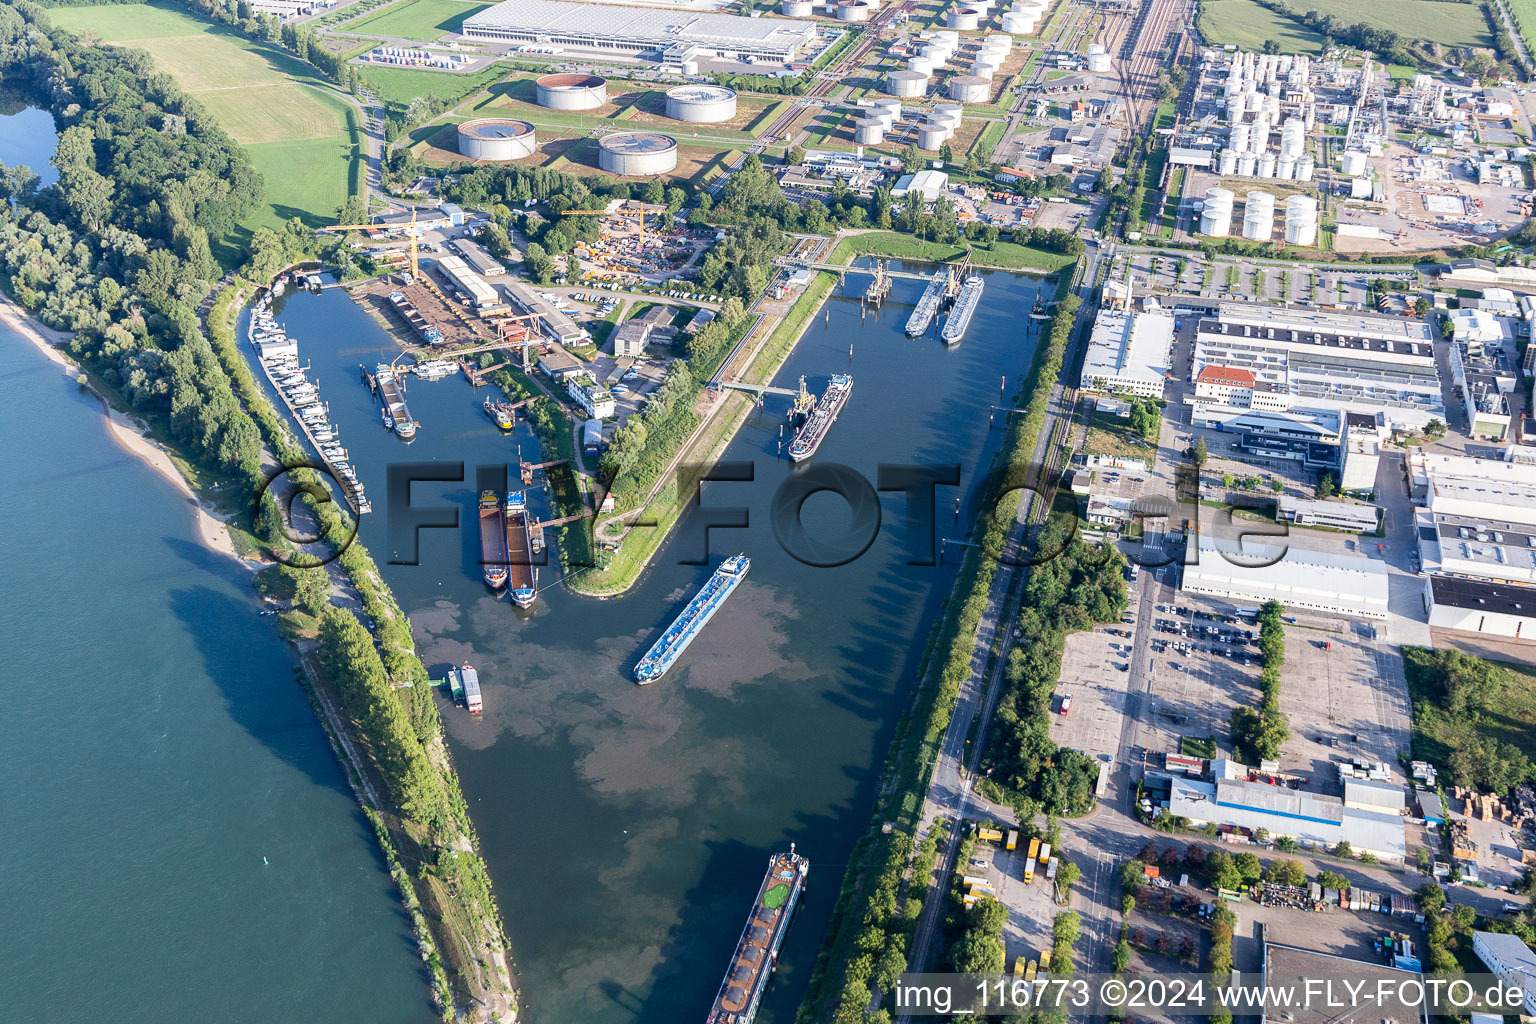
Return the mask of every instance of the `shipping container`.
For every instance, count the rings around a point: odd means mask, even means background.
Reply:
[[[1051,859],[1051,855],[1052,849],[1049,843],[1041,844],[1041,847],[1037,859],[1039,863],[1043,864],[1047,862]]]
[[[1018,836],[1018,830],[1014,829],[1007,832],[1006,849],[1010,851],[1015,850],[1017,846]]]

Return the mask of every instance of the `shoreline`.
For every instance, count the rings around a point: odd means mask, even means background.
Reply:
[[[191,511],[194,527],[203,545],[214,553],[226,556],[247,571],[254,573],[259,568],[238,554],[228,525],[208,509],[176,466],[166,449],[150,437],[145,429],[113,406],[95,388],[84,371],[60,350],[70,335],[48,328],[6,295],[0,293],[0,324],[28,341],[58,367],[64,376],[81,384],[100,402],[107,434],[120,448],[137,458],[173,487],[185,500]]]

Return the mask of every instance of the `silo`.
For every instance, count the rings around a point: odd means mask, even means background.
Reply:
[[[737,93],[729,88],[711,85],[684,85],[667,90],[667,117],[691,123],[717,123],[730,120],[737,114]]]
[[[599,108],[607,102],[606,81],[598,76],[579,74],[551,74],[535,79],[536,101],[539,105],[553,109],[566,110],[581,110]]]
[[[946,23],[951,29],[973,31],[978,28],[983,12],[976,8],[967,6],[965,7],[954,7],[949,10],[946,19]]]
[[[949,83],[949,95],[954,99],[963,103],[985,103],[990,99],[991,87],[988,79],[978,76],[967,75],[953,77]]]
[[[1111,69],[1111,59],[1107,50],[1102,45],[1094,44],[1089,49],[1087,62],[1088,70],[1094,73],[1108,73]]]
[[[941,148],[948,137],[945,127],[926,121],[918,124],[917,145],[919,149],[936,153]]]
[[[1271,237],[1273,230],[1275,197],[1270,193],[1259,191],[1250,191],[1246,197],[1242,234],[1245,239],[1257,241],[1268,241]]]
[[[1002,26],[1005,32],[1021,35],[1030,35],[1036,31],[1039,19],[1031,13],[1011,11],[1003,14],[1002,19]]]
[[[929,57],[920,55],[909,58],[908,70],[925,76],[931,76],[934,70],[935,64],[934,60]]]
[[[1357,150],[1346,150],[1343,155],[1343,175],[1351,177],[1357,177],[1365,175],[1367,156],[1365,152]]]
[[[875,99],[874,104],[876,116],[885,117],[888,111],[891,122],[900,120],[903,112],[900,100],[887,97]]]
[[[919,98],[925,95],[928,81],[928,76],[911,71],[899,70],[888,73],[886,80],[886,91],[899,98]]]
[[[979,78],[985,81],[989,81],[995,77],[997,70],[994,66],[980,62],[976,62],[971,67],[969,71],[970,76]]]
[[[1226,120],[1234,124],[1242,122],[1244,115],[1244,103],[1243,94],[1237,93],[1227,98]]]
[[[1234,124],[1231,131],[1229,142],[1231,148],[1238,153],[1248,152],[1251,138],[1251,126],[1245,123]]]
[[[1318,205],[1316,199],[1308,196],[1294,195],[1286,201],[1285,239],[1288,244],[1299,245],[1314,245],[1316,240],[1318,221]]]
[[[1257,158],[1250,153],[1239,154],[1238,163],[1238,172],[1239,176],[1250,177],[1256,176]]]
[[[1274,151],[1266,149],[1258,158],[1257,165],[1257,173],[1260,178],[1272,178],[1275,172],[1276,158]]]
[[[1201,218],[1200,233],[1213,237],[1225,237],[1230,233],[1234,194],[1231,190],[1214,186],[1206,192]]]
[[[881,123],[887,132],[893,129],[897,119],[899,111],[891,108],[876,106],[872,111],[870,116],[875,120]]]
[[[815,6],[808,0],[783,0],[781,7],[781,13],[788,17],[804,18],[813,16]]]
[[[884,142],[886,127],[884,121],[876,117],[860,118],[855,123],[854,141],[862,145],[876,145]]]
[[[851,23],[867,22],[873,9],[871,4],[865,0],[841,0],[836,7],[836,16],[838,20]]]
[[[929,115],[928,123],[939,126],[944,130],[946,139],[952,139],[961,122],[961,117],[955,114],[936,111]]]
[[[958,49],[961,43],[961,36],[957,31],[945,30],[940,30],[934,33],[934,40],[947,47],[951,53]]]
[[[1263,96],[1256,91],[1250,88],[1244,95],[1245,112],[1253,114],[1258,114],[1263,108]]]
[[[516,160],[533,154],[536,144],[534,126],[525,121],[499,118],[484,118],[464,122],[458,126],[458,149],[461,154],[472,159],[503,161]]]
[[[599,140],[599,165],[602,170],[626,176],[652,176],[675,170],[677,163],[677,142],[669,136],[652,132],[628,132],[609,135]]]
[[[1230,148],[1225,148],[1220,151],[1218,159],[1219,174],[1225,176],[1233,175],[1236,171],[1237,155],[1235,151]]]
[[[1296,175],[1296,180],[1303,182],[1310,182],[1313,177],[1315,169],[1315,162],[1313,157],[1309,154],[1304,154],[1297,160]]]
[[[1280,179],[1288,180],[1293,178],[1295,173],[1297,161],[1295,157],[1281,154],[1276,162],[1275,172],[1275,176]]]

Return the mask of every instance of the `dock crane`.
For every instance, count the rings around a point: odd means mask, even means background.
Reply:
[[[411,221],[405,231],[409,240],[408,244],[410,271],[413,280],[420,278],[418,254],[418,243],[420,230],[417,224],[417,210],[413,207],[411,213]],[[370,224],[337,225],[317,229],[322,232],[343,232],[359,230],[386,230],[390,225]]]

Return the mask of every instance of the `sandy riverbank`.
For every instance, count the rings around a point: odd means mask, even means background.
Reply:
[[[187,500],[201,541],[212,551],[225,555],[253,571],[256,566],[239,557],[227,526],[204,506],[163,447],[147,436],[142,428],[97,395],[107,420],[107,432],[117,444],[146,463],[164,478]],[[89,386],[82,372],[60,350],[70,336],[50,329],[33,318],[6,296],[0,294],[0,323],[31,343],[57,365],[65,376]]]

